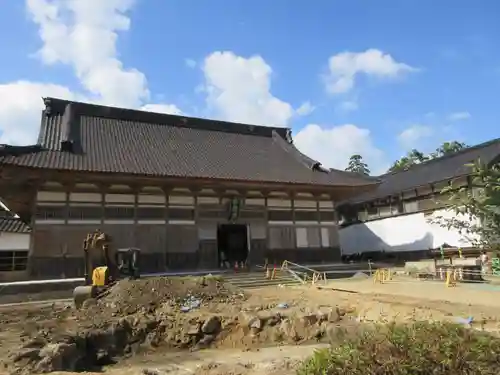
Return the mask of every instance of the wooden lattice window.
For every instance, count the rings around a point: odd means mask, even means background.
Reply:
[[[295,221],[300,222],[318,222],[319,218],[318,212],[316,211],[300,210],[296,210],[295,213]]]
[[[148,219],[155,220],[165,219],[166,215],[166,210],[164,206],[152,207],[142,207],[138,206],[136,210],[137,210],[137,218],[140,219]]]
[[[36,207],[35,218],[41,220],[65,220],[67,211],[65,205],[55,205],[51,206],[47,205],[48,206],[42,205]]]
[[[68,220],[100,220],[103,215],[103,210],[101,205],[90,205],[88,206],[69,206],[68,211]]]
[[[105,219],[118,220],[129,219],[134,219],[135,215],[135,210],[134,206],[108,206],[104,207],[104,215]]]
[[[289,210],[269,210],[268,213],[268,221],[283,221],[281,222],[289,221],[293,221],[293,211]]]
[[[24,271],[27,269],[28,259],[28,250],[14,250],[12,251],[0,251],[0,272]]]
[[[335,212],[333,211],[320,211],[319,213],[320,221],[323,222],[334,222],[335,220]]]
[[[195,212],[194,208],[188,207],[170,207],[168,210],[168,216],[170,220],[187,220],[191,221],[195,219]]]

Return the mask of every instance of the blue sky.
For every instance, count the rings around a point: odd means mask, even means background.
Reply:
[[[29,143],[36,139],[41,96],[48,95],[121,106],[245,122],[293,127],[297,147],[329,166],[343,168],[352,153],[362,153],[374,172],[380,172],[407,150],[415,147],[429,152],[445,140],[460,140],[472,145],[500,136],[496,120],[500,114],[498,94],[500,87],[500,21],[500,1],[433,0],[317,0],[313,1],[297,0],[106,0],[3,0],[0,15],[0,47],[3,53],[0,75],[0,142]]]

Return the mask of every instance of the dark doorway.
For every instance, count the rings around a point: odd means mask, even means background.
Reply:
[[[224,267],[228,261],[231,266],[236,262],[240,263],[244,263],[247,261],[248,253],[248,239],[247,226],[239,224],[225,224],[223,225],[219,225],[217,232],[217,242],[220,262]]]

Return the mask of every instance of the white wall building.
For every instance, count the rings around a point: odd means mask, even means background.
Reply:
[[[449,229],[441,227],[440,225],[429,221],[430,218],[439,216],[448,217],[454,214],[452,212],[442,209],[429,214],[423,212],[412,214],[387,218],[356,224],[343,228],[339,231],[340,243],[343,255],[347,255],[375,251],[395,252],[418,251],[438,248],[444,244],[454,247],[461,247],[465,248],[473,246],[470,239],[461,234],[455,229]]]
[[[479,159],[484,163],[493,164],[500,162],[500,139],[491,141],[462,150],[456,153],[413,166],[407,170],[379,176],[381,183],[376,189],[339,205],[338,212],[342,220],[339,238],[342,254],[347,255],[370,252],[398,253],[427,251],[431,249],[437,249],[444,244],[454,247],[468,248],[474,245],[467,238],[454,229],[447,229],[431,221],[438,216],[451,217],[455,213],[446,209],[449,204],[448,198],[441,194],[442,189],[451,183],[454,188],[464,187],[471,188],[470,169],[465,165]]]
[[[0,281],[8,281],[15,280],[22,277],[27,270],[28,253],[30,248],[31,228],[19,219],[12,216],[9,212],[4,211],[0,213]]]

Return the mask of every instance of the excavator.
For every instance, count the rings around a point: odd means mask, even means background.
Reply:
[[[111,250],[112,239],[109,235],[97,229],[92,233],[87,234],[83,242],[84,263],[85,263],[84,273],[85,285],[76,287],[73,292],[73,297],[75,306],[78,310],[88,299],[97,299],[105,295],[107,290],[117,281],[125,278],[136,279],[140,277],[139,263],[140,257],[140,249],[136,248],[128,248]]]

